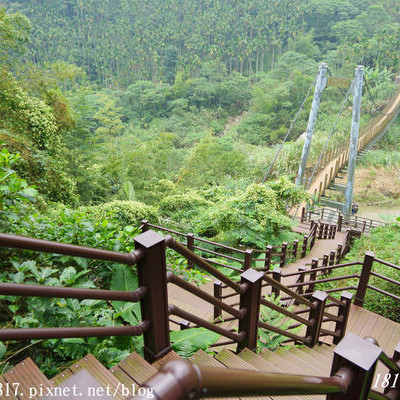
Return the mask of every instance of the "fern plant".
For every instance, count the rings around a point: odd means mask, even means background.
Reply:
[[[265,323],[281,329],[290,331],[292,333],[296,333],[302,328],[300,327],[288,330],[289,326],[293,324],[293,320],[278,312],[266,306],[261,305],[260,310],[260,320]],[[259,337],[258,338],[257,351],[260,351],[264,349],[274,350],[278,348],[282,343],[284,341],[288,339],[288,337],[274,332],[259,328],[258,333]],[[281,305],[280,301],[280,297],[276,297],[272,295],[273,296],[265,296],[267,300],[279,306]],[[292,311],[293,307],[287,307],[285,310]]]

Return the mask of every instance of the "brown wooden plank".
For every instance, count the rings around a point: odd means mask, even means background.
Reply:
[[[190,361],[197,365],[202,366],[209,367],[226,368],[226,367],[204,351],[202,350],[198,350],[193,356],[189,358],[189,362]],[[239,398],[226,398],[226,400],[239,400]],[[217,400],[216,398],[212,398],[209,400]]]
[[[3,394],[0,398],[3,399],[14,400],[18,400],[18,399],[15,395],[15,393],[16,387],[6,381],[4,378],[0,377],[0,387],[2,390]]]
[[[194,355],[189,358],[189,361],[193,362],[195,364],[210,367],[217,367],[226,368],[225,365],[224,365],[210,355],[208,354],[204,351],[200,349]]]
[[[253,353],[253,352],[246,348],[239,353],[239,357],[243,359],[247,363],[252,365],[259,371],[274,373],[285,373],[281,370],[273,364],[269,363],[266,359],[257,354]],[[271,399],[276,400],[301,400],[301,398],[297,396],[271,396]]]
[[[163,364],[164,364],[169,361],[177,359],[181,359],[181,358],[176,352],[172,350],[163,357],[153,363],[152,366],[157,370],[159,370]]]
[[[41,387],[44,391],[49,387],[53,387],[52,383],[47,378],[39,369],[38,367],[31,358],[27,358],[3,375],[4,380],[9,383],[19,384],[17,398],[22,399],[26,398],[37,399],[42,396],[40,391]]]
[[[315,366],[317,370],[321,372],[322,376],[330,376],[331,366],[326,360],[319,356],[317,352],[307,351],[304,347],[300,348],[292,347],[288,351],[292,353],[299,358],[300,358],[309,364]],[[333,359],[333,353],[332,355],[332,361]]]
[[[358,336],[366,323],[367,323],[369,316],[368,311],[364,309],[360,308],[361,309],[357,310],[356,315],[358,314],[358,316],[356,322],[347,331],[353,333]]]
[[[248,363],[229,350],[225,349],[218,353],[215,357],[218,361],[225,365],[226,367],[231,368],[246,370],[251,370],[256,371],[257,369],[256,367]],[[259,396],[255,397],[246,397],[246,399],[251,400],[273,400],[268,396]]]
[[[66,369],[51,379],[51,381],[54,386],[57,386],[61,384],[67,379],[73,375],[71,371],[68,369]]]
[[[132,353],[118,364],[115,368],[111,368],[110,372],[114,374],[117,378],[119,372],[121,371],[131,379],[138,383],[140,385],[142,385],[158,371],[153,366],[148,363],[141,357],[136,353]]]
[[[300,353],[296,353],[289,351],[285,349],[279,349],[274,352],[277,354],[288,361],[296,365],[305,370],[308,374],[316,376],[324,376],[325,374],[317,367],[315,363],[310,363],[304,358],[303,357],[301,350]]]
[[[82,375],[87,375],[87,380],[93,380],[99,384],[97,385],[108,389],[111,394],[112,392],[112,398],[122,400],[125,398],[121,390],[121,384],[115,376],[109,371],[92,355],[89,354],[69,368],[69,370],[72,374],[69,378],[63,381],[59,386],[67,387],[71,387],[73,382],[79,378],[79,382],[82,382]],[[85,386],[84,379],[82,385],[79,389],[83,395],[87,394],[88,388]]]
[[[282,370],[287,374],[303,375],[312,376],[317,376],[313,371],[310,374],[308,369],[301,368],[301,367],[289,361],[272,351],[264,350],[259,354],[269,362],[274,364],[278,368]],[[310,400],[323,399],[323,396],[315,395],[302,395],[301,398],[303,400]]]

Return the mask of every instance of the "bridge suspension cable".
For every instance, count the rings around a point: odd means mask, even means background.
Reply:
[[[369,97],[372,102],[374,106],[376,111],[382,115],[389,115],[392,113],[385,113],[380,110],[372,96],[368,83],[365,77],[365,75],[363,78],[365,85],[366,86]]]
[[[318,76],[318,74],[317,74],[306,95],[297,113],[288,130],[281,144],[276,153],[274,158],[269,167],[262,181],[262,185],[264,183],[270,172],[283,147],[283,146],[287,139],[293,127],[297,120],[299,115],[303,108],[317,80]]]
[[[347,93],[345,98],[344,98],[343,102],[331,131],[326,141],[323,149],[311,175],[308,181],[307,185],[306,190],[308,189],[317,170],[321,162],[323,156],[326,150],[330,140],[333,134],[336,129],[337,124],[340,117],[348,100],[349,96],[353,89],[355,81],[353,80]]]

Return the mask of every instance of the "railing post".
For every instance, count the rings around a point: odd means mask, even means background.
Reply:
[[[142,319],[150,321],[152,324],[150,329],[144,333],[144,354],[146,361],[153,362],[168,353],[171,349],[169,334],[169,322],[166,269],[166,261],[165,257],[166,253],[164,237],[153,231],[149,230],[134,238],[135,248],[140,249],[144,251],[144,256],[139,261],[137,265],[138,285],[148,287],[149,291],[147,295],[141,301],[141,307]]]
[[[385,388],[384,392],[385,394],[392,391],[398,395],[400,394],[400,377],[398,373],[396,374],[396,371],[390,370],[389,373],[390,377],[388,386]],[[395,364],[399,366],[400,358],[400,341],[395,348],[392,360]],[[396,380],[396,375],[397,375],[397,379]]]
[[[352,298],[353,298],[353,293],[346,291],[341,292],[341,297],[340,301],[345,304],[343,306],[339,306],[338,315],[341,319],[341,321],[337,321],[335,327],[335,332],[337,332],[341,335],[338,337],[333,337],[333,344],[338,344],[343,338],[345,334],[349,317]]]
[[[355,305],[363,307],[365,296],[370,275],[375,256],[373,252],[367,251],[364,258],[363,265],[356,294],[354,303]]]
[[[304,235],[303,238],[303,244],[302,249],[301,258],[304,258],[306,256],[307,252],[308,239],[308,235]]]
[[[323,257],[322,264],[322,266],[327,267],[329,262],[329,257],[326,253]],[[328,270],[323,270],[322,273],[323,275],[327,274]]]
[[[363,224],[362,229],[362,233],[364,233],[366,228],[366,221],[364,221]]]
[[[280,283],[281,281],[281,270],[280,268],[276,268],[273,270],[272,277],[273,279]],[[278,288],[272,287],[271,289],[271,293],[275,295],[275,299],[276,298],[280,296],[280,289]]]
[[[306,218],[306,211],[305,207],[302,207],[301,214],[301,222],[305,222]]]
[[[262,284],[264,273],[250,268],[241,274],[241,284],[245,283],[249,285],[248,289],[244,293],[240,295],[240,309],[246,308],[247,312],[243,318],[239,320],[239,332],[245,332],[246,336],[242,342],[238,343],[237,352],[239,352],[246,347],[253,351],[257,348],[258,329],[260,309],[260,303]]]
[[[342,255],[343,247],[340,243],[338,246],[336,260],[336,264],[339,264],[341,260]]]
[[[311,266],[311,270],[318,268],[318,258],[313,258],[312,261]],[[317,274],[314,270],[314,272],[310,274],[310,281],[316,281],[317,275]],[[307,293],[311,293],[315,290],[314,289],[315,284],[313,283],[308,286]]]
[[[313,221],[310,226],[310,239],[311,237],[310,246],[310,251],[314,246],[315,242],[317,233],[318,225],[317,223]]]
[[[286,262],[286,257],[288,242],[283,242],[282,245],[281,249],[281,253],[280,268],[283,268],[285,266]]]
[[[324,228],[323,239],[327,239],[328,238],[329,226],[328,224],[325,224]]]
[[[343,215],[340,213],[339,212],[337,227],[337,231],[340,232],[341,232],[342,228],[343,220]]]
[[[244,271],[251,268],[252,264],[252,256],[253,250],[251,249],[246,249],[245,253],[244,266]]]
[[[296,261],[297,257],[298,246],[299,240],[297,239],[296,238],[293,242],[293,247],[292,252],[293,260]]]
[[[141,227],[142,233],[143,233],[149,230],[148,224],[148,220],[142,220],[141,223],[142,224]]]
[[[321,214],[321,220],[323,220],[324,214],[325,209],[323,208],[322,207]]]
[[[333,266],[335,263],[335,251],[332,250],[330,253],[329,260],[329,266]],[[330,269],[328,273],[331,273],[332,269],[331,271]]]
[[[309,319],[312,323],[312,325],[307,327],[306,336],[309,340],[306,346],[313,347],[318,343],[322,323],[325,306],[327,296],[327,293],[317,290],[319,291],[314,292],[310,300],[310,301],[317,307],[310,309]]]
[[[185,330],[190,328],[190,322],[186,320],[183,319],[179,322],[180,330]]]
[[[382,351],[379,347],[367,340],[361,338],[353,334],[349,333],[345,337],[334,349],[334,358],[331,371],[331,377],[340,371],[345,371],[341,378],[351,382],[345,394],[328,394],[326,400],[365,400],[369,398],[368,396],[373,380],[374,374],[378,360]]]
[[[222,294],[222,282],[218,280],[215,280],[213,284],[214,290],[214,297],[219,300],[221,300]],[[222,311],[219,307],[215,306],[214,307],[214,319],[218,319],[222,315]]]
[[[194,252],[194,234],[192,233],[188,233],[187,236],[187,248],[193,252]],[[192,269],[194,266],[193,262],[192,262],[188,260],[187,259],[187,263],[188,269]]]
[[[324,228],[325,224],[321,222],[318,230],[318,239],[322,239],[323,237]]]
[[[305,274],[300,274],[296,283],[304,283],[305,278]],[[298,286],[297,289],[297,293],[301,295],[302,294],[304,293],[304,286]],[[301,272],[306,271],[307,268],[305,266],[301,266],[299,267],[298,268],[298,272]],[[296,299],[294,302],[295,305],[299,305],[300,304]],[[294,288],[293,290],[296,292],[296,291]]]
[[[269,271],[271,268],[271,264],[272,252],[273,246],[271,245],[267,245],[266,247],[266,251],[264,267],[266,271]]]

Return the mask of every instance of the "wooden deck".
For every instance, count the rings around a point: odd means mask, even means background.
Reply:
[[[400,341],[400,324],[367,310],[358,306],[352,305],[348,326],[346,332],[347,333],[351,332],[361,337],[373,337],[378,343],[381,348],[390,356],[392,356],[393,350]]]

